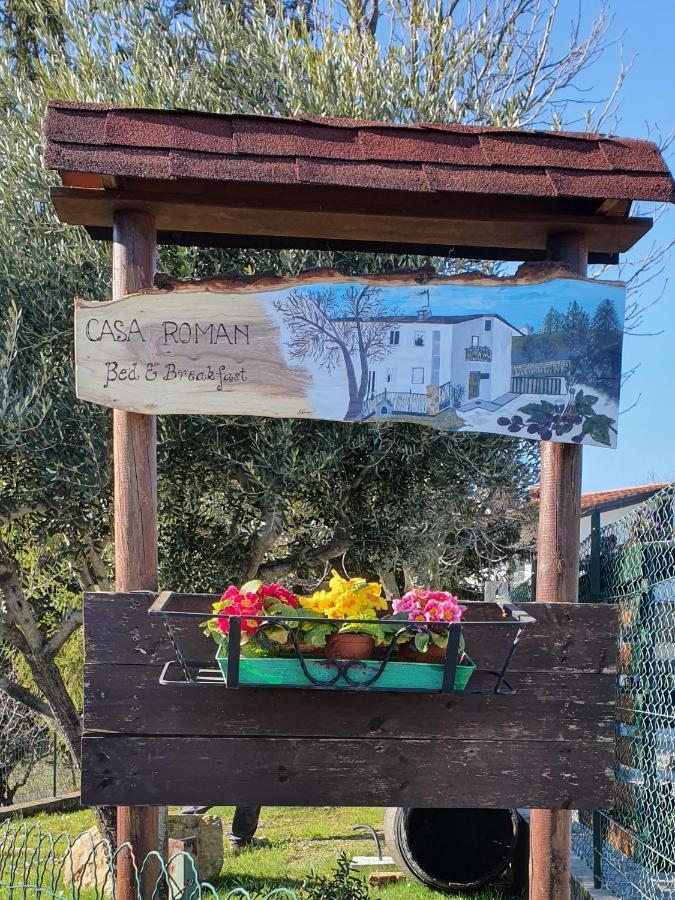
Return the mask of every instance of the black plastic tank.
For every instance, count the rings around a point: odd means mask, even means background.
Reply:
[[[518,856],[521,821],[516,811],[509,809],[419,808],[387,808],[384,821],[385,842],[390,855],[403,872],[420,882],[438,891],[450,893],[481,888],[509,880]]]

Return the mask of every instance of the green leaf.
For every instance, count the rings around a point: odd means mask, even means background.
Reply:
[[[288,639],[288,632],[283,627],[270,624],[260,629],[258,633],[260,635],[264,635],[265,640],[279,644],[284,644]]]
[[[590,431],[590,436],[597,442],[607,446],[610,446],[610,438],[608,426],[601,423],[593,422]]]
[[[304,642],[309,645],[315,647],[325,647],[327,637],[333,632],[334,626],[327,623],[321,623],[312,626],[304,633]]]
[[[241,594],[254,593],[262,586],[262,581],[258,580],[250,580],[241,586],[240,590]]]
[[[270,615],[288,617],[297,617],[303,614],[301,610],[296,609],[285,603],[283,601],[277,600],[268,607],[267,611]]]
[[[386,634],[385,629],[381,624],[351,623],[343,625],[340,629],[338,633],[343,634],[353,633],[370,635],[374,638],[377,644],[383,644],[386,639]]]
[[[249,639],[248,641],[242,644],[240,653],[242,657],[249,658],[268,658],[278,655],[273,649],[261,646],[257,640]],[[278,644],[276,649],[278,653]]]
[[[415,635],[414,642],[415,648],[419,651],[417,652],[426,653],[430,642],[430,637],[429,633],[425,631],[426,632],[419,632]]]
[[[529,403],[524,406],[519,408],[519,412],[529,416],[537,415],[541,415],[547,411],[544,405],[547,401],[540,403]],[[546,404],[547,406],[551,407],[551,404]]]

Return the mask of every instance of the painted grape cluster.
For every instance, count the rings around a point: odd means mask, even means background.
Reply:
[[[497,419],[497,424],[512,434],[522,434],[531,437],[537,436],[542,440],[548,440],[568,434],[581,426],[580,431],[570,438],[573,443],[582,443],[587,435],[600,444],[611,445],[610,432],[616,432],[614,419],[596,412],[594,407],[599,397],[584,393],[580,390],[571,402],[564,406],[546,401],[528,404],[522,407],[511,417],[502,416]]]

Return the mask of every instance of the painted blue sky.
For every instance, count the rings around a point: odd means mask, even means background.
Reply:
[[[474,313],[491,313],[499,315],[517,328],[522,329],[524,325],[530,325],[536,331],[540,330],[544,317],[552,305],[564,313],[572,301],[576,301],[592,316],[598,304],[605,298],[612,300],[620,322],[623,322],[624,302],[624,289],[616,284],[566,279],[556,279],[542,284],[480,287],[473,285],[451,284],[439,285],[387,287],[382,297],[395,312],[403,314],[416,314],[419,309],[427,306],[426,290],[429,290],[429,306],[433,315],[462,315]],[[335,291],[338,295],[346,290],[350,285],[335,285]]]

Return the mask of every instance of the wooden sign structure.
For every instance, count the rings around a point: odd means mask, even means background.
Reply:
[[[152,287],[155,243],[207,246],[317,249],[524,261],[556,260],[583,277],[588,263],[614,263],[650,229],[652,220],[629,215],[633,200],[672,202],[675,184],[656,145],[606,136],[433,125],[412,127],[348,120],[219,115],[183,110],[149,110],[56,101],[50,103],[44,128],[46,166],[58,170],[62,183],[50,192],[60,220],[85,227],[94,239],[113,240],[113,300]],[[155,416],[114,410],[116,586],[132,617],[140,597],[128,591],[155,591],[157,578]],[[542,439],[536,602],[574,601],[577,597],[581,446]],[[530,900],[568,900],[570,893],[570,811],[542,808],[531,810]],[[118,808],[118,841],[130,841],[138,859],[158,846],[156,807],[136,805]],[[131,868],[121,856],[117,870],[117,895],[135,899],[136,885]],[[96,694],[86,700],[89,728],[95,725]],[[153,879],[149,868],[142,874],[143,888],[152,893]],[[437,763],[447,768],[453,761],[443,753]],[[146,782],[134,802],[150,796]],[[346,703],[365,699],[346,695]],[[388,710],[394,716],[398,700]]]
[[[418,423],[446,431],[474,431],[609,447],[616,445],[625,292],[622,284],[584,279],[532,265],[513,278],[431,277],[427,274],[346,277],[332,271],[313,271],[292,279],[256,278],[178,284],[165,291],[148,291],[107,303],[75,302],[75,354],[77,394],[82,399],[125,410],[153,414],[180,413],[276,416],[359,422],[398,421]]]

